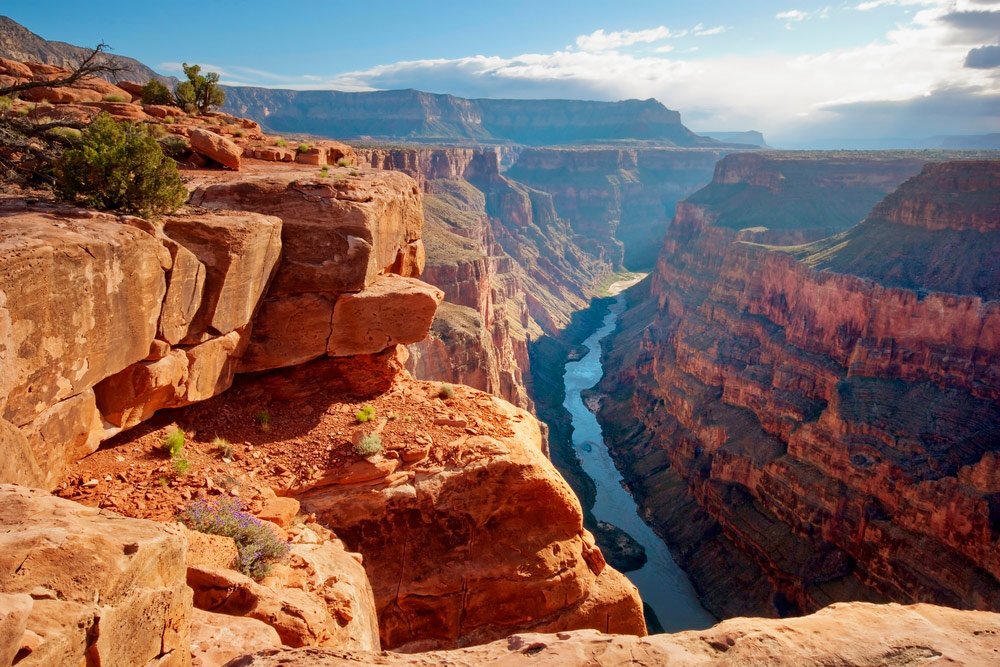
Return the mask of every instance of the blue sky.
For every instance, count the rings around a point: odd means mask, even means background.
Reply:
[[[101,2],[96,7],[75,2],[13,2],[0,10],[44,37],[88,46],[102,40],[164,73],[176,73],[179,61],[199,62],[221,72],[228,83],[281,87],[362,90],[407,87],[473,97],[571,97],[592,99],[655,98],[678,111],[694,130],[759,129],[775,142],[793,145],[808,136],[922,136],[1000,131],[1000,0],[854,0],[847,2],[747,2],[743,0],[600,2],[412,2],[205,2]]]

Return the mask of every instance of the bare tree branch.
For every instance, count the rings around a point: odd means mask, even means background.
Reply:
[[[95,76],[99,74],[109,74],[117,80],[119,74],[130,71],[129,66],[117,64],[109,58],[106,52],[108,45],[100,42],[68,76],[48,81],[31,81],[0,88],[0,96],[7,96],[27,90],[42,87],[62,87],[71,86],[82,78]]]

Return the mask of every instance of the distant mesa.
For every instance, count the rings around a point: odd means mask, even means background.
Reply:
[[[766,142],[762,133],[758,131],[707,131],[698,133],[702,136],[726,143],[744,144],[763,148],[771,148]]]

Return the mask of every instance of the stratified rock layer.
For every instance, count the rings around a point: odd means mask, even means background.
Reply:
[[[773,615],[810,610],[844,599],[923,601],[975,609],[1000,609],[996,466],[1000,440],[1000,307],[996,274],[982,270],[1000,251],[1000,237],[977,212],[996,210],[1000,179],[996,161],[929,164],[848,232],[809,245],[781,248],[735,242],[738,233],[719,224],[721,209],[694,202],[707,196],[702,192],[680,207],[645,296],[637,290],[609,356],[602,418],[616,445],[613,451],[642,507],[686,567],[710,609],[721,616],[751,613]],[[773,180],[772,172],[747,169],[734,178],[742,183]],[[729,182],[734,171],[746,155],[720,163],[716,181]],[[967,260],[949,256],[959,234],[965,248],[978,248]],[[822,163],[809,167],[815,176],[823,173]],[[914,236],[892,232],[906,226]],[[807,216],[802,228],[817,227]],[[795,234],[790,222],[780,232]]]

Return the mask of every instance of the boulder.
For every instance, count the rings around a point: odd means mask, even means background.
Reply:
[[[161,118],[172,117],[176,119],[184,117],[185,115],[184,111],[178,107],[170,105],[143,105],[143,109],[147,115],[156,118]]]
[[[335,624],[321,598],[301,590],[289,588],[272,588],[258,583],[234,570],[196,566],[188,568],[188,585],[194,590],[194,605],[200,609],[217,613],[256,619],[275,629],[283,644],[290,646],[322,645],[333,637],[331,624]]]
[[[190,665],[189,640],[191,592],[185,584],[185,541],[180,532],[150,521],[131,519],[57,498],[41,491],[5,484],[0,486],[0,593],[29,595],[35,600],[26,627],[40,638],[40,643],[22,664],[29,665],[82,664],[85,659],[108,665]]]
[[[220,614],[194,609],[192,615],[191,647],[192,667],[220,667],[232,659],[250,652],[281,647],[281,640],[274,628],[256,619]]]
[[[209,184],[195,188],[190,203],[210,209],[245,210],[274,215],[282,219],[282,260],[269,294],[271,299],[307,293],[336,293],[361,290],[373,282],[381,272],[395,262],[400,249],[419,238],[424,221],[421,195],[413,180],[401,173],[368,171],[349,181],[317,177],[304,178],[300,172],[277,170],[250,177]]]
[[[189,135],[192,150],[201,154],[230,169],[240,170],[242,149],[230,140],[213,132],[197,128],[192,128]]]
[[[331,356],[347,356],[376,353],[393,345],[414,343],[426,338],[436,310],[444,295],[441,290],[415,279],[386,274],[380,277],[362,291],[341,295],[334,306],[331,335],[327,344],[327,354]]]
[[[190,252],[205,268],[204,293],[197,311],[190,321],[185,342],[196,342],[206,335],[226,334],[247,324],[262,297],[276,267],[281,250],[281,220],[273,216],[234,212],[226,214],[171,216],[164,219],[163,230],[168,237]],[[187,283],[180,291],[194,298],[196,292],[197,268],[188,260],[186,272],[179,278]],[[178,312],[178,319],[183,322],[184,317]]]

